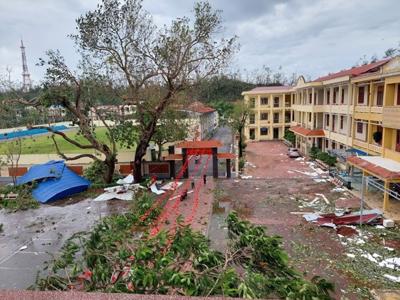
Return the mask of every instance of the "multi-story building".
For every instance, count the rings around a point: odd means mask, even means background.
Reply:
[[[243,93],[244,99],[252,105],[254,113],[250,116],[245,131],[245,136],[251,140],[266,140],[276,138],[282,138],[282,135],[270,135],[271,124],[266,122],[271,110],[266,106],[276,94],[281,94],[284,100],[290,99],[291,105],[284,105],[283,110],[286,116],[290,116],[291,124],[290,130],[296,135],[295,145],[303,154],[307,155],[313,146],[336,155],[343,154],[342,158],[347,156],[347,162],[351,167],[361,170],[364,175],[375,179],[381,186],[384,196],[384,209],[388,208],[389,195],[400,199],[400,195],[393,192],[393,185],[400,182],[400,56],[333,73],[306,83],[303,77],[299,78],[295,86],[285,87],[271,87],[259,88]],[[289,126],[285,123],[282,130]]]
[[[275,86],[273,87],[259,87],[242,93],[245,102],[248,103],[252,111],[249,116],[248,123],[244,134],[247,139],[258,141],[278,139],[282,139],[286,129],[289,129],[291,120],[291,100],[293,88],[286,86]]]
[[[307,155],[313,145],[324,151],[330,151],[338,153],[348,150],[354,146],[354,136],[361,138],[361,135],[356,135],[353,131],[354,93],[355,84],[353,82],[354,78],[359,78],[375,72],[389,60],[383,60],[366,65],[345,70],[327,75],[306,83],[302,77],[298,81],[294,88],[295,92],[295,105],[293,105],[293,113],[294,117],[291,130],[296,134],[296,143],[301,152]],[[311,132],[305,137],[303,133],[307,130],[314,130]],[[362,154],[365,151],[358,146],[358,152]]]
[[[215,130],[218,126],[219,119],[217,110],[213,108],[206,105],[199,101],[195,101],[179,109],[181,111],[186,113],[186,119],[188,122],[188,127],[189,131],[188,138],[196,140],[203,140],[211,137]]]

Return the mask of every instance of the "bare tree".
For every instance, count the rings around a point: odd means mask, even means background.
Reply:
[[[37,97],[27,98],[25,94],[16,88],[8,87],[8,96],[2,102],[2,106],[17,103],[45,110],[52,105],[59,105],[64,108],[71,116],[72,122],[78,125],[79,129],[78,133],[84,138],[86,142],[82,143],[78,141],[73,137],[62,131],[56,130],[52,125],[42,125],[26,126],[29,128],[34,128],[45,129],[50,132],[57,152],[60,157],[68,161],[75,160],[86,157],[98,161],[102,161],[106,167],[103,176],[105,183],[111,182],[115,169],[117,150],[113,130],[103,117],[101,113],[97,114],[102,124],[106,128],[108,141],[101,141],[96,135],[95,128],[89,115],[89,111],[96,111],[96,106],[92,98],[90,90],[105,91],[107,84],[101,74],[93,74],[91,69],[82,64],[81,68],[86,71],[78,75],[69,69],[59,51],[47,51],[47,59],[41,59],[39,64],[46,67],[46,72],[41,92]],[[64,153],[57,143],[56,135],[78,148],[82,149],[82,154],[70,156]],[[103,157],[96,155],[96,151],[104,156]]]
[[[159,119],[166,108],[175,101],[179,94],[191,87],[194,82],[217,73],[225,66],[235,49],[235,38],[225,39],[216,37],[221,34],[221,21],[220,12],[213,10],[208,2],[197,3],[194,7],[194,21],[186,17],[178,18],[169,25],[159,28],[155,26],[149,14],[142,9],[142,0],[103,0],[96,10],[89,12],[77,19],[77,34],[73,36],[80,49],[86,54],[97,58],[100,64],[108,66],[124,83],[126,87],[126,101],[135,105],[137,110],[139,132],[133,133],[139,136],[136,147],[134,161],[135,181],[141,181],[141,163],[154,133]],[[156,86],[158,94],[156,101],[148,101],[143,90],[149,86]]]
[[[9,165],[10,166],[13,173],[11,175],[13,182],[14,186],[16,184],[16,180],[19,164],[20,159],[22,151],[22,143],[20,138],[17,138],[7,144],[6,151],[6,157],[5,164]],[[0,163],[0,168],[1,166],[1,161]]]

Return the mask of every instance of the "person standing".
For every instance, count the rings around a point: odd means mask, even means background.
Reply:
[[[203,180],[204,186],[206,184],[207,180],[207,176],[205,173],[203,176]]]

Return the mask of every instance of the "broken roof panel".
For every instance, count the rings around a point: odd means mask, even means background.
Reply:
[[[73,195],[73,194],[85,191],[89,186],[90,182],[76,174],[67,167],[63,161],[49,161],[48,163],[32,166],[25,175],[18,179],[17,184],[19,185],[28,183],[37,182],[37,185],[32,192],[32,196],[39,202],[44,203],[64,198]]]
[[[347,161],[351,164],[381,179],[397,180],[400,179],[400,163],[387,158],[384,158],[376,156],[352,156],[347,158]]]
[[[32,166],[27,173],[17,179],[17,185],[25,184],[30,182],[44,180],[42,179],[49,178],[57,178],[61,176],[63,172],[65,165],[63,161],[56,161],[52,160],[44,164]]]

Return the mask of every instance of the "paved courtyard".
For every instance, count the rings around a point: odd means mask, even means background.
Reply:
[[[283,247],[288,251],[292,265],[310,279],[316,275],[324,277],[335,284],[336,290],[335,299],[365,299],[367,293],[363,294],[364,289],[380,289],[386,287],[375,280],[370,280],[368,271],[361,275],[356,274],[352,275],[347,266],[353,263],[346,254],[349,250],[344,246],[335,230],[331,228],[319,227],[304,220],[302,214],[306,212],[313,212],[321,208],[309,207],[303,204],[315,198],[317,194],[323,194],[332,206],[337,199],[352,197],[349,192],[335,192],[334,185],[327,180],[327,174],[322,172],[313,164],[303,159],[291,159],[286,156],[287,147],[281,141],[249,143],[246,150],[246,157],[247,161],[244,179],[226,180],[220,180],[216,188],[219,194],[218,200],[219,209],[215,210],[211,222],[210,237],[215,247],[221,250],[224,248],[226,228],[224,222],[225,217],[230,210],[235,210],[244,218],[252,222],[266,227],[269,234],[283,236]],[[362,266],[363,261],[356,263]]]

